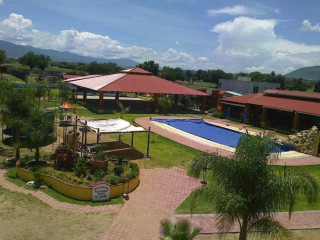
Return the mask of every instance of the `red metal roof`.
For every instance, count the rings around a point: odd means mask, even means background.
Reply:
[[[62,74],[63,79],[67,79],[81,77],[81,75],[76,75],[66,74]]]
[[[165,94],[190,95],[209,96],[207,93],[175,83],[153,75],[146,74],[150,72],[137,68],[133,68],[135,69],[130,69],[125,72],[103,76],[94,77],[88,78],[84,78],[74,81],[68,82],[73,85],[90,89],[97,91],[126,92]]]
[[[307,98],[320,99],[320,93],[309,92],[295,91],[278,90],[274,89],[269,89],[263,92],[267,94],[278,95],[296,97]]]
[[[298,99],[293,99],[287,98],[268,95],[261,93],[254,94],[250,94],[241,96],[226,98],[220,101],[223,103],[250,104],[264,106],[268,108],[284,110],[285,111],[295,111],[301,113],[307,114],[316,115],[320,116],[320,103],[306,100]]]
[[[72,78],[70,78],[62,81],[64,82],[68,82],[73,81],[86,79],[100,76],[102,75],[88,75],[86,76],[80,76]],[[74,75],[72,76],[76,76],[78,75]]]
[[[137,67],[129,69],[127,69],[120,72],[124,73],[128,73],[141,74],[153,75],[153,73]]]

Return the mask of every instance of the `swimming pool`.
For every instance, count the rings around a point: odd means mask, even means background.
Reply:
[[[216,126],[206,122],[201,119],[166,119],[152,118],[152,120],[157,122],[166,124],[170,126],[178,129],[185,132],[201,137],[217,143],[231,147],[236,148],[242,134],[238,132],[227,129],[222,127]],[[291,151],[294,150],[291,146],[284,144],[281,147],[281,152]]]

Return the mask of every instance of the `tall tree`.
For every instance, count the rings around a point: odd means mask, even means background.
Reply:
[[[6,59],[7,56],[6,55],[5,51],[0,49],[0,64],[4,63]]]
[[[151,72],[155,75],[157,76],[158,74],[159,68],[159,64],[154,62],[153,60],[149,60],[151,61],[146,61],[142,64],[138,64],[137,67],[141,68],[147,71]]]
[[[28,52],[28,53],[21,57],[20,57],[18,61],[23,65],[25,65],[29,66],[31,70],[37,65],[37,61],[38,59],[36,55],[32,52]]]
[[[161,233],[163,236],[159,239],[164,240],[168,239],[175,240],[190,240],[194,239],[200,232],[201,230],[202,229],[198,228],[191,229],[191,226],[189,221],[185,219],[181,220],[175,224],[170,221],[171,220],[165,219],[161,221]]]
[[[275,142],[270,135],[251,136],[247,134],[240,139],[235,153],[232,158],[225,158],[214,154],[210,170],[214,179],[215,184],[211,184],[202,190],[205,195],[207,200],[213,204],[218,214],[217,224],[220,231],[224,232],[228,232],[237,221],[240,226],[240,231],[239,240],[246,240],[248,233],[265,236],[277,237],[281,236],[283,240],[291,238],[291,232],[274,219],[274,213],[288,206],[289,218],[294,208],[295,203],[298,196],[304,195],[309,202],[315,201],[318,193],[318,186],[314,178],[309,174],[305,172],[293,172],[286,168],[279,172],[275,172],[267,166],[268,158],[277,148]]]
[[[34,147],[36,149],[35,156],[35,160],[38,161],[40,160],[40,147],[42,143],[44,143],[46,139],[48,139],[49,134],[52,133],[53,128],[54,124],[54,117],[53,113],[49,112],[50,113],[45,113],[42,111],[36,108],[34,108],[30,113],[29,117],[25,123],[24,128],[25,129],[28,136],[28,142],[29,140],[30,147]]]
[[[320,80],[318,80],[315,84],[314,88],[314,92],[319,92],[320,94]]]
[[[15,159],[18,160],[20,159],[20,137],[26,121],[31,111],[34,107],[34,95],[30,88],[27,87],[19,88],[8,87],[5,93],[5,96],[3,100],[3,103],[6,108],[6,110],[2,112],[4,122],[6,123],[7,128],[9,128],[13,131],[14,135],[14,141],[16,153]]]

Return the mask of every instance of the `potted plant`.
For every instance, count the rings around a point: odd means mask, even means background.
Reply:
[[[105,170],[103,171],[107,170],[107,157],[105,152],[104,151],[106,150],[107,146],[103,144],[98,144],[96,145],[95,146],[93,150],[92,148],[92,163],[91,167],[94,171],[100,169]]]

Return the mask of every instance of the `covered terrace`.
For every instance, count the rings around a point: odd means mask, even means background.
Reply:
[[[92,75],[81,77],[73,78],[63,81],[65,82],[83,89],[83,104],[86,105],[87,101],[87,94],[89,90],[99,93],[99,112],[104,113],[104,92],[115,92],[115,100],[119,100],[119,93],[139,93],[154,94],[154,108],[155,112],[159,112],[159,98],[161,94],[174,95],[175,105],[177,105],[179,100],[179,95],[193,95],[202,97],[202,106],[201,111],[205,112],[206,104],[206,99],[209,95],[204,92],[184,86],[153,75],[153,74],[138,67],[124,70],[120,73],[102,76],[100,75]]]

